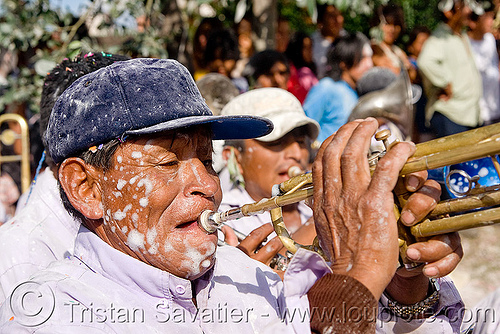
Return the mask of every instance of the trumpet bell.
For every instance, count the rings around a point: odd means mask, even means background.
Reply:
[[[396,80],[383,89],[371,92],[361,96],[350,114],[349,121],[357,119],[363,119],[369,117],[382,117],[396,124],[405,137],[411,136],[414,120],[413,104],[414,98],[411,83],[407,72],[403,67],[399,75]]]

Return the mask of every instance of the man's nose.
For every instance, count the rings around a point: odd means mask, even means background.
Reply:
[[[207,169],[203,162],[198,159],[192,159],[186,162],[184,177],[188,178],[187,179],[185,190],[185,195],[188,196],[195,195],[199,195],[208,198],[213,198],[220,188],[218,177],[214,173],[210,173]]]
[[[294,141],[287,145],[285,149],[285,157],[288,158],[296,160],[297,162],[301,162],[302,158],[302,148],[300,144],[298,142]]]

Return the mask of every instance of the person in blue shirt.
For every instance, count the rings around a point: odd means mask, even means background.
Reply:
[[[303,105],[306,115],[319,123],[321,128],[317,141],[321,142],[339,129],[342,125],[346,123],[352,109],[356,105],[358,98],[356,91],[356,83],[366,71],[373,67],[372,56],[372,52],[368,38],[360,32],[354,32],[340,37],[331,45],[328,56],[328,60],[326,76],[319,81],[316,85],[311,88],[305,100]]]

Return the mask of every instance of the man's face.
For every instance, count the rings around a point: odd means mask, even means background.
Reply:
[[[311,38],[310,37],[306,37],[303,41],[302,56],[305,62],[309,63],[313,62],[313,43]]]
[[[478,29],[483,35],[485,34],[493,31],[494,17],[494,12],[486,12],[486,13],[480,16],[477,23],[478,27]]]
[[[297,166],[306,171],[309,158],[309,148],[310,141],[303,128],[297,128],[278,140],[273,142],[264,142],[252,139],[245,140],[245,148],[238,160],[245,182],[245,188],[251,197],[256,201],[266,197],[271,197],[273,185],[280,183],[289,179],[288,173],[288,169],[293,166]]]
[[[464,27],[468,24],[469,18],[470,13],[471,15],[471,9],[462,1],[457,3],[456,3],[454,7],[451,12],[451,15],[448,20],[448,25],[449,25],[453,27],[460,28]]]
[[[280,62],[276,62],[272,67],[269,72],[270,73],[260,75],[257,79],[256,88],[261,88],[274,87],[281,88],[287,90],[287,84],[290,74],[285,63]]]
[[[228,77],[230,77],[231,73],[234,69],[236,65],[236,60],[232,59],[228,59],[224,60],[220,59],[215,59],[215,60],[209,63],[208,66],[210,72],[218,73]]]
[[[408,49],[411,53],[413,56],[418,57],[422,49],[423,45],[430,35],[428,33],[424,32],[420,32],[417,36],[415,40],[412,44],[408,46]]]
[[[382,25],[383,36],[383,40],[386,44],[391,45],[393,45],[399,36],[401,31],[401,27],[397,25],[395,25],[391,23],[387,23]]]
[[[346,71],[347,75],[350,80],[345,80],[351,84],[349,81],[352,81],[352,87],[356,87],[355,86],[357,82],[364,74],[367,71],[373,67],[372,55],[373,55],[371,48],[368,44],[365,44],[362,51],[362,57],[358,64],[355,65],[351,68]]]
[[[321,30],[322,35],[331,38],[333,42],[333,40],[338,37],[339,34],[343,27],[344,19],[342,15],[339,10],[335,6],[328,6],[324,15]]]
[[[102,231],[110,244],[114,247],[144,262],[183,278],[194,279],[200,276],[213,265],[217,241],[216,234],[208,234],[200,229],[197,224],[197,218],[203,210],[217,210],[222,197],[218,178],[212,167],[212,151],[211,138],[207,131],[198,128],[197,131],[147,137],[127,141],[118,148],[113,157],[113,168],[103,174],[101,185],[104,220]]]

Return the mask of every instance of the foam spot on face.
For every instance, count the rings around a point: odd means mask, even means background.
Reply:
[[[195,165],[190,161],[190,165],[193,173],[194,176],[195,174],[196,180],[200,183],[202,183],[201,178]]]
[[[139,201],[139,205],[140,203],[141,207],[145,207],[143,208],[147,207],[148,203],[148,199],[146,198],[141,198]]]
[[[134,151],[133,153],[132,151],[131,157],[135,159],[139,159],[142,158],[142,153],[138,151]]]
[[[118,221],[119,221],[125,218],[126,216],[126,212],[130,210],[132,207],[131,203],[130,205],[129,203],[124,209],[123,211],[119,210],[118,210],[113,214],[113,218]]]
[[[117,156],[117,162],[120,163],[122,162],[123,158],[121,156]]]
[[[131,178],[129,182],[130,184],[134,184],[136,181],[138,177],[139,176],[135,176]]]
[[[118,180],[117,184],[117,188],[118,190],[122,190],[122,189],[127,183],[128,182],[122,179],[121,179],[119,180]]]
[[[155,227],[154,227],[147,231],[146,237],[147,241],[150,246],[149,250],[147,251],[151,254],[156,254],[158,251],[158,243],[156,242],[157,232]]]
[[[139,215],[137,213],[133,213],[131,217],[132,219],[132,223],[133,221],[134,227],[138,228],[137,227],[137,224],[139,219]]]
[[[144,178],[140,180],[139,181],[137,184],[138,187],[140,187],[144,186],[145,188],[145,196],[148,196],[153,189],[153,185],[151,181],[149,179],[145,178]]]
[[[132,229],[128,235],[127,241],[127,245],[134,251],[138,251],[140,248],[144,249],[144,243],[145,239],[144,235],[137,230],[136,229]]]
[[[187,269],[188,273],[187,277],[191,277],[200,273],[200,266],[202,262],[206,261],[208,256],[209,257],[215,252],[216,248],[214,244],[210,242],[203,243],[203,244],[196,248],[190,245],[188,239],[184,239],[183,242],[185,246],[184,254],[187,258],[187,260],[182,261],[181,266]],[[203,253],[198,250],[203,248],[207,250]]]
[[[144,146],[144,150],[146,151],[150,150],[153,146],[153,144],[152,146],[153,140],[151,139],[149,140],[148,140]]]

